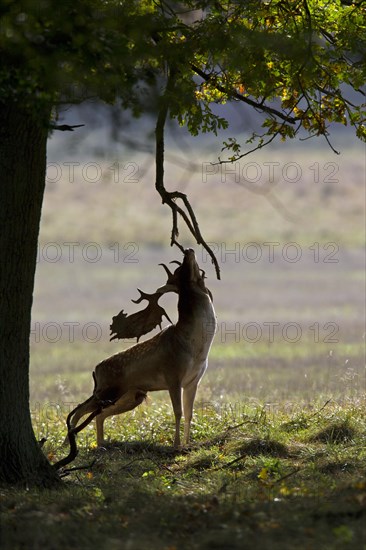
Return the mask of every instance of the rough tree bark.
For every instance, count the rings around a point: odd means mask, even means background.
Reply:
[[[29,404],[29,339],[38,236],[45,182],[47,129],[48,113],[43,109],[31,112],[22,111],[17,105],[0,103],[0,481],[10,483],[24,482],[48,485],[57,476],[38,445],[32,428]]]

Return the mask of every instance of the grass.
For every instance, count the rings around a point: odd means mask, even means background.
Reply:
[[[222,281],[217,281],[203,251],[198,249],[199,262],[206,271],[220,326],[210,355],[209,366],[197,393],[190,448],[174,454],[171,449],[174,424],[172,411],[167,394],[158,392],[136,410],[106,421],[107,447],[97,450],[93,424],[78,435],[79,456],[72,466],[82,468],[69,472],[57,490],[0,487],[0,544],[6,550],[50,548],[156,550],[212,549],[315,550],[366,550],[366,439],[364,292],[364,200],[362,158],[353,150],[336,159],[339,166],[335,182],[328,183],[331,159],[322,151],[308,150],[300,156],[293,150],[275,154],[280,167],[293,160],[302,166],[302,180],[293,184],[277,179],[269,195],[260,194],[267,181],[259,181],[254,191],[244,183],[202,177],[202,153],[190,150],[189,164],[180,169],[172,163],[167,167],[167,182],[175,183],[192,198],[205,237],[215,245],[222,271]],[[91,372],[97,362],[129,345],[123,342],[109,342],[109,321],[122,307],[131,313],[137,309],[130,300],[137,297],[136,287],[150,292],[162,284],[164,276],[156,264],[179,258],[178,251],[164,248],[170,228],[171,216],[154,196],[150,158],[137,159],[142,175],[138,183],[110,182],[109,162],[102,165],[103,181],[92,184],[77,176],[73,184],[64,179],[48,185],[42,223],[31,336],[31,413],[37,439],[48,438],[43,449],[52,462],[64,456],[65,418],[69,410],[89,395],[93,386]],[[296,264],[283,260],[282,251],[293,241],[301,248],[302,257]],[[89,261],[83,246],[94,241],[102,257],[96,262]],[[97,324],[101,335],[93,342],[82,333],[89,322]],[[247,243],[256,242],[262,255],[258,262],[251,262]],[[300,327],[300,339],[292,343],[293,332],[283,333],[288,322]],[[163,303],[173,320],[177,312],[174,298]],[[274,159],[261,155],[251,158],[265,170],[265,163]],[[278,242],[273,263],[268,257],[268,243]],[[59,329],[59,338],[45,331],[51,322]],[[251,325],[262,330],[258,340],[247,327]],[[71,260],[67,243],[75,242],[75,257]],[[47,253],[62,252],[57,261],[47,260]],[[183,229],[182,243],[194,245]],[[319,166],[320,181],[314,181],[314,166]],[[336,250],[334,263],[327,262],[328,255]],[[276,322],[272,339],[267,325]],[[71,338],[68,323],[77,323]]]
[[[153,549],[192,548],[262,548],[289,549],[294,547],[328,549],[362,548],[365,540],[366,486],[364,474],[366,465],[366,410],[364,400],[343,405],[318,400],[307,412],[300,406],[290,412],[281,406],[274,412],[268,411],[265,405],[246,405],[245,412],[233,414],[229,402],[219,408],[212,405],[197,410],[193,426],[193,441],[191,447],[182,453],[173,453],[170,446],[173,427],[171,408],[167,404],[148,405],[108,422],[109,445],[103,449],[95,449],[93,429],[86,430],[79,440],[80,454],[74,466],[87,468],[71,472],[65,477],[62,489],[17,491],[1,488],[2,547],[35,549],[40,547],[109,548]],[[53,461],[65,452],[59,448],[64,434],[64,422],[56,418],[49,430],[45,451]]]

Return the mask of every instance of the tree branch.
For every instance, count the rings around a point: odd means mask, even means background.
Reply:
[[[170,70],[166,87],[165,93],[162,98],[158,114],[155,132],[156,142],[156,178],[155,187],[162,199],[163,204],[168,204],[172,211],[173,221],[171,236],[171,245],[176,245],[183,252],[183,246],[179,243],[177,239],[179,235],[178,222],[178,214],[182,217],[189,230],[196,240],[197,244],[201,244],[209,254],[215,267],[217,278],[220,279],[220,269],[216,258],[213,252],[203,238],[193,209],[188,199],[187,195],[178,191],[168,192],[164,185],[164,133],[165,125],[169,109],[169,93],[174,89],[174,80],[175,74],[173,70]],[[185,210],[177,204],[177,200],[181,200],[185,208]]]
[[[50,129],[54,130],[65,131],[74,131],[75,128],[77,128],[85,126],[85,124],[73,125],[66,125],[68,124],[61,125],[57,125],[51,124],[50,127]]]
[[[288,123],[295,124],[298,119],[297,117],[292,117],[284,114],[276,109],[273,108],[254,101],[249,98],[244,96],[233,89],[229,91],[225,89],[225,87],[215,83],[214,86],[217,90],[227,95],[243,102],[261,111],[277,117],[283,120]],[[213,81],[212,76],[206,73],[193,64],[191,64],[192,70],[207,82]]]

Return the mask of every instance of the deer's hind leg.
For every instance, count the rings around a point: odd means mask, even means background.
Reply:
[[[134,409],[136,407],[141,404],[146,397],[146,392],[138,389],[131,389],[122,395],[114,404],[104,408],[102,412],[96,417],[97,443],[98,446],[102,446],[104,442],[104,422],[107,417],[120,414]]]

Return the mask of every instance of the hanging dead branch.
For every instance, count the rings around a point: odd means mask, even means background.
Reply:
[[[215,267],[217,278],[220,279],[220,268],[217,259],[212,250],[205,241],[202,235],[193,209],[186,194],[178,191],[167,191],[164,184],[164,133],[165,125],[169,109],[169,94],[172,90],[174,86],[174,72],[171,71],[168,77],[165,93],[162,98],[158,114],[155,132],[156,142],[156,179],[155,186],[162,199],[162,203],[167,205],[171,208],[172,216],[171,246],[176,245],[183,253],[184,249],[177,239],[179,238],[178,219],[178,214],[183,220],[194,237],[197,243],[203,246],[209,255]],[[178,204],[178,200],[183,203],[183,207]]]

